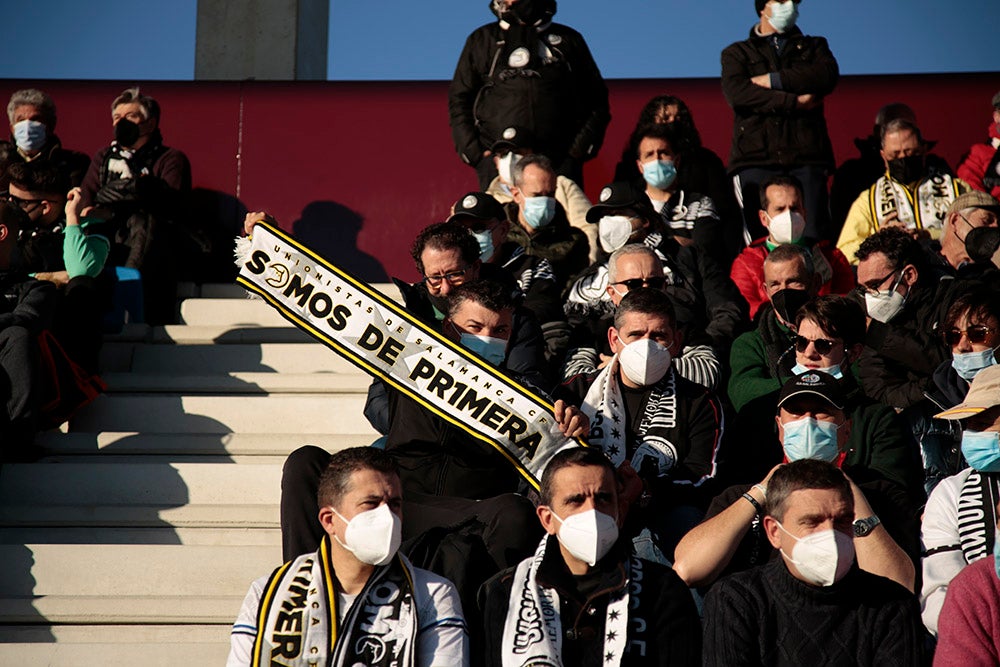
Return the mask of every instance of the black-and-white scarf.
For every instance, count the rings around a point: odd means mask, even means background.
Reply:
[[[563,632],[560,615],[560,600],[555,589],[541,587],[537,580],[537,573],[544,559],[549,538],[544,536],[534,556],[521,562],[516,569],[502,637],[502,667],[526,667],[540,665],[563,667],[562,644]],[[603,664],[612,667],[620,665],[628,644],[629,610],[638,608],[640,587],[632,585],[642,579],[642,562],[633,556],[628,563],[625,585],[617,592],[612,594],[605,613]]]
[[[959,194],[955,181],[950,175],[935,171],[919,182],[914,190],[886,176],[882,176],[869,191],[869,203],[872,219],[876,222],[872,233],[881,229],[887,216],[895,211],[897,215],[897,221],[908,229],[942,229],[948,208]]]
[[[1000,496],[1000,474],[984,473],[972,469],[964,482],[958,496],[958,526],[959,540],[963,554],[968,564],[992,554],[996,523],[996,509]]]
[[[596,378],[589,389],[580,409],[590,420],[589,444],[601,448],[617,468],[626,460],[628,435],[625,416],[626,410],[618,380],[619,364],[617,353]],[[631,459],[632,466],[638,471],[647,457],[651,457],[656,463],[659,476],[664,476],[677,464],[678,454],[677,449],[667,436],[677,422],[676,372],[672,369],[652,388],[637,430],[639,443]]]
[[[279,568],[271,575],[261,596],[258,614],[258,632],[253,649],[251,667],[270,665],[331,665],[335,667],[372,666],[414,666],[418,623],[413,590],[412,566],[400,553],[386,566],[377,567],[343,619],[339,621],[335,576],[330,558],[330,537],[325,537],[317,553],[302,555]]]

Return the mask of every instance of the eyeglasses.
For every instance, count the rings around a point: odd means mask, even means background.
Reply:
[[[629,291],[647,287],[654,289],[662,289],[666,283],[666,277],[635,278],[613,283],[613,285],[624,285]]]
[[[441,275],[433,276],[425,276],[423,280],[428,285],[432,287],[438,287],[445,281],[454,286],[461,285],[465,280],[465,276],[469,267],[463,269],[446,273]]]
[[[859,284],[856,289],[859,295],[863,296],[869,294],[876,296],[880,293],[881,286],[885,284],[887,280],[897,273],[900,269],[896,269],[882,278],[872,281],[867,284]],[[902,279],[902,272],[900,271],[899,279],[893,284],[889,291],[894,290]]]
[[[23,199],[8,193],[0,193],[0,201],[7,203],[11,203],[26,211],[31,204],[40,204],[48,200],[45,199]]]
[[[804,353],[811,342],[814,346],[815,350],[821,355],[825,356],[829,354],[836,344],[834,340],[826,339],[822,338],[818,339],[809,339],[797,334],[795,338],[795,348],[797,352]]]
[[[995,330],[983,325],[973,325],[964,330],[952,329],[944,332],[944,340],[950,346],[955,346],[959,344],[963,335],[972,343],[976,344],[983,343]]]

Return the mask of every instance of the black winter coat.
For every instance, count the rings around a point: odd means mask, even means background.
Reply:
[[[833,91],[839,76],[838,65],[824,38],[803,35],[797,27],[785,33],[786,39],[780,55],[771,43],[772,36],[759,37],[753,29],[748,39],[731,45],[722,52],[722,88],[727,101],[734,111],[734,122],[729,167],[731,175],[746,167],[819,165],[834,169],[834,156],[821,105],[813,109],[805,110],[797,108],[797,96],[807,94],[824,97]],[[752,83],[750,78],[772,72],[780,73],[782,90],[766,88]]]

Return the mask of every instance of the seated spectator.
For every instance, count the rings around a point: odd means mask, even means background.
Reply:
[[[138,269],[142,275],[146,321],[155,324],[171,322],[175,319],[176,272],[183,259],[174,252],[187,218],[187,198],[191,190],[191,170],[187,157],[180,150],[165,146],[160,130],[160,108],[156,100],[140,93],[137,87],[122,92],[111,104],[114,141],[95,155],[82,185],[84,212],[93,207],[90,215],[108,221],[114,230],[110,264]]]
[[[639,135],[648,125],[659,124],[670,128],[674,139],[672,147],[680,158],[677,162],[677,185],[679,190],[701,193],[713,201],[720,219],[739,228],[742,215],[723,161],[717,154],[703,145],[691,113],[684,101],[671,95],[659,95],[648,101],[641,111],[632,134],[622,151],[622,156],[615,168],[614,182],[630,181],[642,186],[641,175],[636,172],[634,165],[640,139]],[[742,238],[737,238],[735,246],[729,249],[730,258],[735,256],[744,244]]]
[[[957,175],[966,182],[974,189],[991,194],[994,198],[1000,199],[1000,146],[1000,91],[992,97],[992,121],[988,129],[988,140],[972,146],[959,164],[957,170]]]
[[[111,296],[110,284],[99,280],[111,247],[102,224],[80,219],[81,197],[80,188],[74,188],[67,198],[68,184],[64,176],[51,163],[13,163],[8,170],[10,180],[7,198],[22,208],[28,215],[31,225],[20,234],[14,268],[55,284],[63,294],[52,331],[70,357],[92,374],[97,372],[98,355],[102,341],[102,317],[110,306]]]
[[[400,656],[408,666],[469,665],[470,659],[469,636],[457,591],[449,580],[414,566],[398,551],[401,535],[402,489],[394,460],[379,449],[359,447],[336,452],[324,468],[313,507],[318,504],[323,537],[316,553],[304,554],[252,583],[232,630],[228,667],[290,661],[309,651],[309,659],[324,664],[381,664],[382,655]]]
[[[542,329],[546,345],[546,359],[559,361],[565,352],[569,332],[562,306],[561,289],[557,284],[551,263],[547,259],[526,254],[523,247],[507,240],[511,225],[501,204],[490,195],[479,192],[470,192],[452,206],[453,213],[447,222],[459,224],[468,229],[479,243],[480,253],[479,257],[483,267],[498,267],[510,273],[516,280],[520,293],[520,304],[532,313]]]
[[[763,263],[768,254],[779,246],[789,244],[801,245],[811,250],[813,266],[820,283],[818,295],[849,293],[855,286],[854,274],[844,255],[829,242],[803,238],[805,223],[801,185],[794,176],[777,175],[770,177],[760,184],[760,200],[762,208],[759,212],[761,224],[769,234],[752,242],[733,262],[730,276],[749,305],[751,319],[755,317],[759,308],[769,300],[763,278]]]
[[[920,487],[920,470],[914,449],[906,431],[891,424],[893,416],[869,410],[863,405],[852,404],[841,383],[825,372],[809,370],[793,377],[782,388],[775,419],[781,450],[777,457],[763,456],[768,465],[775,464],[759,484],[741,484],[730,487],[713,499],[704,522],[687,533],[676,548],[675,569],[690,586],[707,586],[725,574],[741,571],[775,558],[777,553],[768,545],[761,521],[771,478],[782,463],[813,458],[835,464],[850,481],[854,499],[855,541],[859,568],[886,577],[914,590],[914,563],[900,545],[908,546],[914,560],[918,557],[918,524],[916,508],[924,499],[917,499]]]
[[[923,638],[913,595],[898,583],[859,568],[855,563],[854,519],[858,512],[850,481],[830,463],[803,459],[777,469],[769,482],[767,503],[762,523],[770,545],[784,556],[720,581],[709,593],[705,605],[703,659],[705,665],[771,664],[894,665],[920,665]]]
[[[932,384],[926,393],[926,401],[913,406],[904,414],[914,425],[913,429],[920,442],[925,471],[925,488],[928,493],[943,479],[959,472],[966,467],[960,448],[962,433],[960,422],[949,420],[933,419],[931,415],[953,408],[964,400],[969,389],[969,384],[979,372],[997,364],[995,353],[1000,343],[1000,290],[983,285],[962,294],[956,298],[947,313],[941,332],[945,342],[951,349],[950,358],[944,360],[933,373]]]
[[[16,252],[18,234],[31,226],[26,213],[11,203],[0,204],[0,306],[0,400],[5,408],[0,411],[0,462],[10,462],[30,458],[35,454],[31,447],[36,428],[37,406],[37,393],[39,386],[39,359],[36,340],[42,331],[51,327],[58,298],[54,285],[47,281],[36,280],[13,268],[12,259]]]
[[[804,247],[791,244],[779,246],[768,254],[763,263],[763,284],[769,302],[758,311],[756,328],[739,336],[733,343],[730,360],[731,374],[728,385],[728,396],[737,413],[757,416],[774,414],[773,396],[779,391],[785,379],[792,375],[796,315],[800,307],[816,296],[819,281],[813,265],[813,255]],[[759,406],[754,403],[768,396],[772,397],[766,405]]]
[[[589,445],[601,448],[630,480],[622,497],[623,518],[628,517],[627,531],[631,537],[648,530],[656,547],[670,560],[673,547],[686,530],[700,519],[715,491],[713,482],[717,472],[717,458],[723,434],[722,406],[712,391],[678,376],[672,365],[671,346],[677,331],[672,300],[660,290],[634,287],[621,300],[606,336],[614,356],[602,370],[572,378],[555,391],[568,405],[578,405],[590,422]]]
[[[937,636],[941,609],[951,581],[969,564],[992,554],[998,521],[996,501],[1000,496],[1000,445],[997,440],[1000,429],[1000,366],[991,366],[975,376],[965,400],[961,404],[934,416],[941,419],[964,420],[961,450],[970,467],[941,481],[930,495],[924,512],[921,534],[924,552],[921,600],[923,622],[929,631]]]
[[[922,401],[934,371],[947,357],[947,349],[936,329],[944,319],[956,288],[955,281],[943,279],[928,266],[927,257],[920,244],[903,229],[889,227],[867,238],[858,249],[858,291],[863,293],[869,321],[864,350],[858,364],[861,384],[866,395],[900,411]]]
[[[881,153],[886,171],[873,185],[859,195],[852,205],[836,245],[853,265],[862,259],[856,255],[860,245],[866,238],[887,227],[898,227],[906,230],[916,238],[940,240],[946,214],[951,204],[958,196],[971,189],[969,185],[942,168],[942,164],[926,159],[927,147],[916,124],[903,119],[895,119],[882,126]]]
[[[700,253],[713,256],[722,266],[728,265],[742,244],[741,231],[737,218],[721,219],[713,200],[699,192],[681,189],[677,179],[678,170],[684,158],[674,146],[678,141],[673,131],[663,124],[653,124],[637,130],[638,145],[635,154],[637,171],[642,175],[645,192],[662,219],[662,228],[682,245],[694,245]]]
[[[575,284],[572,294],[581,295],[595,291],[599,282],[604,283],[604,291],[598,299],[585,304],[571,296],[567,308],[575,325],[570,333],[569,349],[562,373],[564,379],[592,372],[605,367],[613,355],[607,336],[608,327],[613,326],[614,312],[621,300],[632,288],[648,287],[670,292],[663,264],[656,252],[645,245],[629,244],[615,251],[609,259],[606,270],[601,264],[590,275],[593,284],[587,286],[585,277]],[[709,340],[697,337],[697,329],[689,339],[687,323],[678,318],[674,339],[670,348],[675,369],[680,376],[713,390],[717,387],[721,372],[721,364]]]
[[[0,189],[5,190],[7,182],[5,171],[8,166],[21,163],[49,164],[56,169],[69,185],[66,190],[80,185],[91,161],[84,153],[64,149],[55,133],[57,117],[55,104],[48,95],[38,89],[23,89],[13,92],[7,107],[12,142],[0,141]]]
[[[495,576],[484,585],[482,596],[486,644],[482,665],[512,665],[700,665],[701,627],[691,596],[677,576],[667,567],[631,556],[628,541],[618,537],[622,514],[619,508],[619,490],[613,466],[602,453],[591,448],[574,448],[557,453],[546,467],[541,484],[541,502],[536,513],[545,533],[534,555]]]
[[[940,614],[938,639],[934,656],[934,667],[990,667],[1000,664],[1000,535],[995,535],[992,557],[983,558],[969,565],[956,575],[950,585]]]
[[[535,154],[536,139],[526,127],[508,127],[502,132],[500,137],[489,149],[498,174],[490,183],[485,192],[491,195],[499,202],[505,205],[513,201],[513,167],[525,156]],[[587,234],[590,247],[591,262],[596,258],[597,246],[596,230],[586,221],[586,213],[592,204],[578,184],[569,177],[559,174],[556,178],[555,200],[561,205],[571,225]]]
[[[588,220],[597,223],[603,249],[610,254],[628,244],[641,244],[652,249],[662,262],[668,291],[673,299],[680,319],[693,340],[711,343],[718,354],[726,355],[734,337],[744,326],[746,314],[743,300],[726,272],[712,256],[704,254],[694,247],[682,245],[664,229],[662,220],[652,207],[646,194],[629,183],[612,183],[602,190],[599,201],[588,213]],[[592,317],[606,315],[611,309],[608,302],[614,289],[608,282],[608,265],[596,264],[578,278],[569,291],[565,308],[571,327]],[[599,333],[603,338],[603,328]]]
[[[974,263],[966,246],[969,231],[979,228],[997,228],[1000,214],[1000,203],[990,195],[977,191],[971,191],[961,195],[954,200],[948,210],[940,240],[940,256],[946,261],[949,272],[963,278],[981,276],[984,270],[991,270],[995,268],[983,263]]]
[[[546,259],[552,264],[560,289],[569,284],[570,280],[589,265],[589,241],[586,234],[570,224],[565,211],[554,197],[558,187],[557,175],[550,161],[544,156],[536,154],[523,157],[511,169],[513,186],[511,190],[513,201],[506,205],[507,218],[511,226],[508,236],[509,240],[523,247],[526,254]]]

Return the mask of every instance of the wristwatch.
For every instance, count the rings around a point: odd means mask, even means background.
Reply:
[[[871,533],[881,522],[877,516],[873,515],[868,517],[856,520],[853,524],[854,536],[857,537],[864,537]]]

